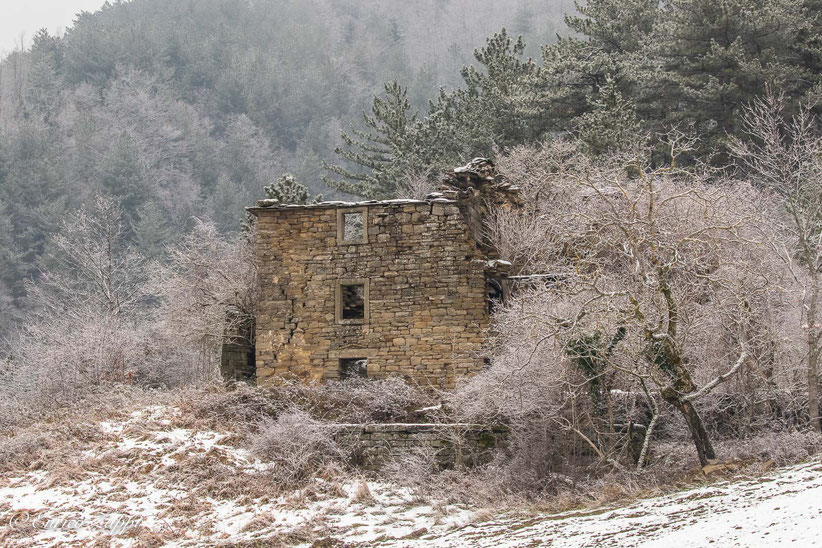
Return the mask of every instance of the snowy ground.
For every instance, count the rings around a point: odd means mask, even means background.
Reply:
[[[431,544],[443,546],[484,546],[515,547],[534,546],[535,541],[555,548],[591,546],[704,547],[794,546],[799,547],[822,546],[822,464],[818,461],[778,471],[773,475],[756,479],[725,482],[638,502],[624,507],[535,517],[528,519],[504,519],[468,527],[431,539]]]
[[[265,482],[265,465],[250,458],[246,451],[226,443],[231,434],[174,427],[174,410],[160,407],[134,413],[125,421],[100,423],[106,441],[79,451],[77,468],[67,475],[39,470],[0,479],[0,547],[8,546],[84,546],[97,539],[113,546],[201,546],[265,540],[273,545],[310,545],[314,539],[337,538],[353,544],[415,537],[425,532],[442,533],[469,523],[475,514],[469,508],[418,500],[411,492],[393,486],[360,479],[342,483],[319,480],[309,488],[284,496],[255,496],[255,490],[237,497],[222,485],[215,485],[213,496],[203,495],[203,490],[194,490],[184,481],[186,468],[220,466],[220,474],[237,473],[252,484]]]
[[[69,464],[23,471],[0,478],[0,546],[85,546],[95,541],[114,546],[195,546],[243,543],[273,545],[310,545],[316,539],[336,539],[348,546],[531,546],[544,544],[556,547],[599,546],[807,546],[822,545],[822,463],[814,461],[753,480],[742,478],[617,507],[550,515],[496,514],[488,511],[421,500],[412,493],[391,485],[355,480],[343,483],[318,480],[314,486],[286,496],[271,495],[259,487],[264,480],[266,467],[232,444],[232,434],[187,428],[177,409],[157,406],[133,413],[126,420],[98,423],[90,442],[77,444]],[[214,474],[223,479],[212,482]]]

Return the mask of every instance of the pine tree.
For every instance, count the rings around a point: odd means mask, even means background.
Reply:
[[[310,196],[308,189],[303,185],[295,180],[294,176],[290,174],[283,174],[276,182],[263,188],[267,198],[275,199],[284,204],[307,204],[309,200]]]
[[[569,28],[582,35],[585,39],[560,37],[556,43],[543,48],[543,65],[535,84],[539,91],[535,106],[545,128],[550,131],[563,132],[582,126],[591,128],[591,115],[584,120],[580,118],[595,109],[602,96],[616,92],[628,100],[634,96],[638,76],[634,61],[647,44],[660,13],[657,0],[591,0],[583,4],[575,1],[576,7],[581,16],[569,15],[564,19]],[[602,92],[606,85],[611,91]]]
[[[164,208],[158,202],[151,202],[138,210],[137,220],[134,230],[134,238],[137,249],[143,256],[149,259],[161,259],[165,254],[165,248],[172,243],[172,234]]]
[[[98,173],[100,189],[106,194],[115,198],[123,212],[129,230],[133,230],[138,217],[137,212],[146,202],[150,198],[151,193],[144,166],[135,142],[128,133],[123,132],[117,137],[108,153],[102,162]]]
[[[658,126],[693,124],[695,131],[704,137],[702,154],[706,156],[711,149],[724,150],[727,136],[740,134],[740,108],[766,92],[768,85],[779,88],[795,101],[799,100],[809,88],[820,81],[820,75],[803,66],[804,59],[796,50],[805,46],[799,41],[811,34],[812,23],[818,15],[808,12],[801,0],[777,0],[766,2],[758,0],[674,0],[665,4],[663,18],[655,27],[653,43],[645,49],[647,85],[639,91],[637,101],[640,105],[650,103],[655,106],[646,110],[659,114]],[[722,154],[713,160],[723,165],[727,163],[727,158]]]
[[[51,37],[45,29],[41,29],[34,37],[31,52],[32,65],[28,77],[28,89],[26,90],[25,107],[28,114],[37,116],[47,122],[52,122],[59,109],[60,93],[62,82],[58,72],[60,66],[62,54],[60,44],[55,38]]]
[[[535,126],[529,107],[534,97],[531,77],[538,75],[538,68],[531,58],[522,59],[526,46],[521,36],[512,41],[505,28],[487,39],[484,47],[474,51],[474,56],[480,67],[466,66],[460,71],[466,86],[443,100],[437,108],[452,109],[459,114],[454,121],[459,124],[460,141],[475,155],[489,155],[494,146],[505,148],[541,137],[541,129]]]
[[[335,165],[325,163],[324,167],[339,178],[322,177],[325,183],[334,188],[360,196],[371,198],[386,198],[393,197],[401,180],[408,174],[404,171],[414,162],[409,156],[413,149],[413,127],[417,118],[417,112],[412,113],[406,89],[395,82],[384,85],[384,95],[374,97],[370,114],[363,112],[364,129],[351,128],[350,132],[340,133],[345,145],[334,150],[347,164]]]
[[[589,100],[589,110],[576,119],[573,131],[591,155],[598,155],[618,151],[625,151],[642,144],[642,133],[640,121],[637,116],[633,102],[625,99],[614,81],[608,77],[604,86],[599,89],[597,94]]]
[[[342,178],[335,180],[324,178],[325,182],[335,188],[370,198],[393,198],[403,182],[424,172],[435,172],[475,156],[488,155],[497,147],[503,148],[539,138],[543,135],[543,128],[534,122],[532,77],[538,73],[538,66],[530,59],[522,59],[526,45],[520,36],[515,42],[503,29],[486,41],[486,46],[473,52],[480,68],[469,66],[460,71],[465,86],[450,93],[442,89],[436,100],[430,103],[428,116],[419,121],[407,98],[407,90],[395,82],[385,86],[385,95],[374,99],[371,114],[363,114],[365,130],[357,129],[341,134],[345,145],[335,151],[350,167],[326,164],[325,168]]]

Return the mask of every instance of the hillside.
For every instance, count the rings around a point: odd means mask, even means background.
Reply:
[[[127,0],[82,15],[63,37],[38,33],[31,48],[0,59],[0,545],[243,546],[449,546],[750,545],[818,543],[822,465],[822,0],[589,0],[572,3],[579,14],[560,17],[568,1],[378,0]]]
[[[37,275],[47,237],[56,232],[63,215],[101,193],[116,197],[129,219],[131,239],[145,256],[156,257],[191,226],[191,216],[212,218],[223,232],[239,229],[245,207],[262,194],[262,188],[284,173],[292,173],[315,194],[334,195],[321,181],[323,161],[334,161],[340,130],[361,123],[361,114],[387,81],[402,80],[414,105],[424,110],[441,86],[452,87],[461,82],[459,68],[474,61],[472,51],[504,25],[525,36],[531,56],[563,30],[562,13],[573,8],[573,2],[430,0],[399,5],[391,1],[267,0],[261,2],[217,0],[136,0],[108,4],[96,13],[81,13],[62,38],[38,33],[30,50],[13,52],[0,62],[0,329],[25,307],[24,280]]]

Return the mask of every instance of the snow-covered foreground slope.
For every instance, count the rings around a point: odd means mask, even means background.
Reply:
[[[360,478],[315,480],[309,487],[285,495],[271,489],[266,465],[236,446],[236,435],[194,427],[177,408],[154,405],[126,416],[124,420],[84,424],[84,435],[72,442],[56,465],[46,458],[34,469],[23,469],[0,476],[0,546],[84,546],[94,543],[116,546],[209,546],[222,545],[309,546],[318,539],[329,539],[328,545],[353,546],[600,546],[753,546],[767,545],[822,546],[822,463],[816,461],[776,472],[767,477],[719,483],[618,507],[550,515],[527,515],[513,511],[496,512],[424,499],[405,489]]]
[[[568,513],[524,519],[506,519],[471,526],[428,540],[439,546],[471,546],[520,547],[544,544],[553,548],[592,546],[706,547],[794,546],[799,547],[822,546],[822,464],[818,461],[778,471],[773,475],[756,479],[725,482],[642,501],[620,508]]]
[[[90,445],[77,444],[74,458],[64,466],[0,476],[0,546],[86,546],[95,541],[112,546],[201,546],[232,545],[239,542],[269,546],[310,545],[315,539],[336,538],[355,544],[415,537],[426,532],[443,533],[472,521],[474,512],[466,507],[421,500],[408,490],[380,482],[366,482],[361,478],[316,480],[307,488],[285,494],[267,488],[266,464],[251,458],[246,451],[231,444],[232,434],[178,427],[179,410],[158,405],[134,413],[126,421],[107,421],[96,425],[101,432]]]

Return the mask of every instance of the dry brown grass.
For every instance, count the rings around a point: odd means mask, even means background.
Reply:
[[[340,447],[328,452],[329,429],[324,421],[310,415],[317,407],[295,411],[294,398],[287,400],[288,409],[271,400],[276,392],[244,386],[234,389],[212,386],[199,390],[190,389],[167,393],[132,392],[115,394],[85,408],[15,430],[14,435],[0,442],[0,468],[8,478],[38,469],[48,472],[41,486],[71,486],[98,473],[121,485],[133,480],[163,489],[184,491],[188,496],[173,498],[160,514],[178,530],[196,530],[215,539],[220,535],[200,521],[213,510],[210,498],[249,507],[262,503],[281,503],[286,510],[302,509],[321,499],[349,499],[348,488],[354,482],[353,502],[370,505],[375,501],[367,482],[373,477],[350,467]],[[706,477],[695,465],[689,440],[655,442],[649,467],[641,473],[570,466],[576,475],[549,473],[537,476],[518,460],[504,454],[488,465],[466,470],[441,470],[429,453],[412,452],[383,471],[382,478],[412,490],[412,502],[431,504],[444,515],[451,504],[512,510],[559,511],[579,509],[587,511],[717,480],[723,473]],[[738,464],[731,474],[759,475],[773,465],[787,465],[807,458],[822,449],[822,438],[811,434],[765,434],[745,440],[718,440],[717,451],[724,459]],[[273,546],[321,540],[330,534],[320,521],[307,524],[291,532],[270,537],[266,516],[259,516],[246,526],[246,531],[260,531],[265,538],[259,545]],[[177,532],[139,527],[127,533],[144,546],[157,546],[177,538]],[[191,436],[207,431],[222,436],[210,447],[166,436],[161,433],[187,428]],[[258,455],[272,467],[267,470],[251,469],[237,459],[236,447],[252,447],[257,442]],[[108,500],[125,504],[132,495],[125,488],[108,494]],[[122,432],[101,428],[100,421],[128,422]],[[125,439],[146,441],[147,445],[122,449],[115,447]],[[337,416],[356,416],[345,407]],[[373,406],[363,416],[376,417]],[[135,411],[143,411],[137,418],[130,416]],[[86,450],[89,456],[78,458]]]

